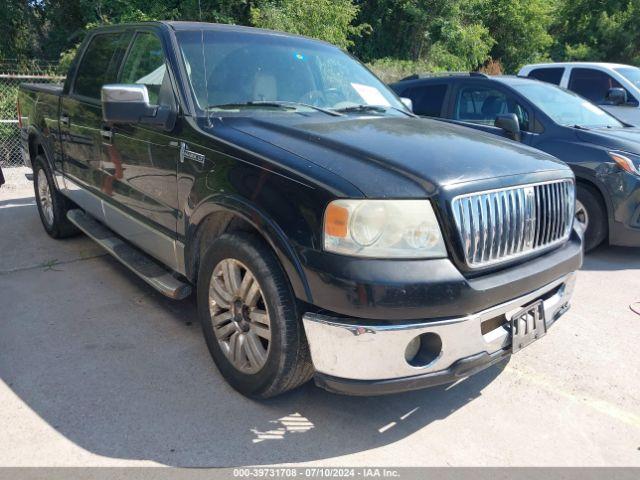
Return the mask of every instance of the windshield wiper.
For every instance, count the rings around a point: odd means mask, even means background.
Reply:
[[[288,101],[249,101],[247,102],[231,103],[215,105],[210,105],[206,107],[206,110],[217,109],[215,108],[228,109],[242,107],[270,107],[291,110],[295,110],[301,107],[312,109],[332,116],[343,116],[341,113],[312,105],[298,102]]]
[[[345,113],[362,112],[367,112],[386,113],[390,109],[397,111],[411,117],[416,117],[416,115],[412,113],[393,106],[374,105],[366,104],[361,104],[335,109],[332,111]]]

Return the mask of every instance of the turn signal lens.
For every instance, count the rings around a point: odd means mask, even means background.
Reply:
[[[619,167],[630,173],[638,175],[640,174],[638,167],[628,155],[615,152],[609,152],[609,155]]]
[[[343,238],[347,236],[349,213],[348,209],[331,202],[328,207],[325,214],[325,233],[333,237]]]

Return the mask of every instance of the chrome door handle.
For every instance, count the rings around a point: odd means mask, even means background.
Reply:
[[[70,117],[67,115],[66,114],[62,114],[60,117],[60,124],[66,127],[70,126]]]

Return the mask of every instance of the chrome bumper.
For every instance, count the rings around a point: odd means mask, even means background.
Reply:
[[[344,320],[308,312],[302,317],[315,369],[320,374],[338,378],[354,380],[387,380],[429,374],[447,370],[458,361],[480,354],[494,355],[511,345],[510,331],[506,328],[511,317],[523,307],[539,299],[543,299],[547,327],[554,323],[567,309],[575,285],[576,273],[573,272],[529,294],[478,313],[464,317],[428,322],[398,325],[379,325],[363,323],[359,320]],[[410,343],[417,337],[429,333],[437,334],[441,341],[441,349],[437,357],[426,365],[414,366],[407,361],[405,354]],[[482,323],[496,326],[482,333]]]

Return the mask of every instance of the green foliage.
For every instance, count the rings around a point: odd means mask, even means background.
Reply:
[[[3,5],[0,9],[0,23],[5,41],[0,42],[0,60],[11,59],[34,56],[39,54],[39,49],[37,38],[31,34],[37,31],[42,15],[41,7],[38,3],[21,0],[3,0]]]
[[[469,8],[470,0],[372,0],[363,3],[359,20],[371,25],[372,33],[357,40],[354,51],[359,57],[369,61],[379,58],[396,58],[418,62],[425,61],[437,70],[467,70],[476,69],[489,59],[489,53],[494,42],[489,30],[474,18]]]
[[[559,9],[558,20],[554,26],[557,35],[556,44],[554,50],[555,57],[580,60],[605,61],[636,64],[640,64],[640,0],[569,0],[562,3]]]
[[[431,45],[426,57],[440,69],[454,71],[468,71],[475,70],[489,59],[489,52],[495,42],[485,26],[478,24],[464,25],[457,22],[443,26],[441,30],[441,39]]]
[[[381,58],[367,64],[368,68],[374,72],[384,83],[393,83],[415,73],[423,73],[436,71],[440,70],[439,67],[429,62],[421,60],[417,61],[388,58]]]
[[[4,0],[0,21],[7,41],[0,43],[0,62],[4,59],[51,59],[60,60],[59,73],[66,70],[88,28],[101,24],[160,19],[195,20],[266,27],[319,38],[347,49],[385,75],[403,75],[411,69],[424,71],[484,69],[489,65],[502,65],[507,73],[515,72],[522,64],[545,60],[596,60],[640,64],[640,0]]]
[[[545,58],[553,40],[548,31],[552,21],[552,15],[554,8],[554,2],[547,0],[475,0],[470,9],[474,17],[478,19],[489,31],[494,43],[490,53],[492,58],[500,61],[508,71],[517,71],[522,65],[539,61]]]
[[[254,26],[271,29],[284,31],[316,38],[332,43],[343,48],[347,48],[353,45],[352,37],[357,37],[370,28],[367,24],[352,25],[359,9],[351,0],[306,0],[302,2],[298,0],[280,0],[272,2],[267,2],[251,9],[250,14],[251,22]]]

